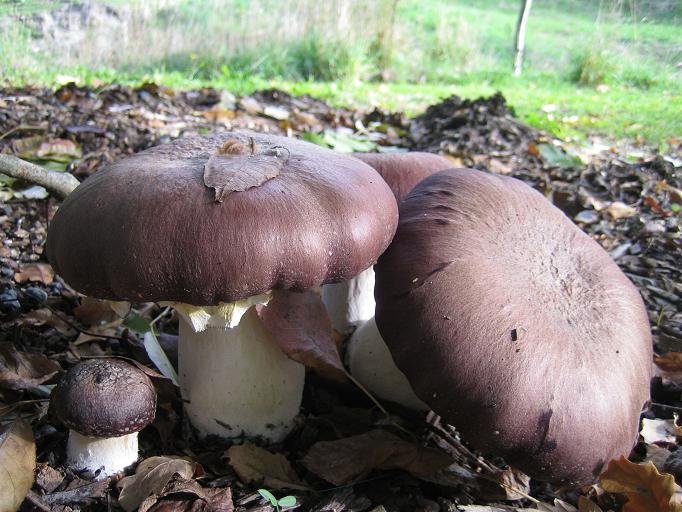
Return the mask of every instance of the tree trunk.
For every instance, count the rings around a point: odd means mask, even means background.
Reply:
[[[517,77],[521,75],[524,53],[526,28],[532,4],[532,0],[523,0],[517,23],[515,41],[515,51],[513,72],[513,76]]]

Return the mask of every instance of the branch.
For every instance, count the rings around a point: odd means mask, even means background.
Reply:
[[[45,187],[59,196],[63,198],[69,194],[79,185],[79,181],[72,175],[68,173],[51,171],[42,167],[23,160],[12,155],[0,154],[0,173]]]

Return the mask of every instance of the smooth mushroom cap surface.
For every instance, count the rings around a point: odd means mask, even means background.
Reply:
[[[51,396],[50,410],[65,426],[85,436],[104,438],[121,436],[139,431],[154,420],[156,407],[156,392],[152,383],[145,373],[133,365],[119,359],[91,359],[82,361],[69,370],[54,389]]]
[[[460,431],[464,439],[481,451],[503,456],[507,462],[538,479],[571,484],[592,482],[611,458],[628,454],[636,441],[640,411],[649,398],[652,347],[647,314],[639,293],[605,251],[540,194],[519,180],[466,169],[452,169],[433,175],[419,184],[401,204],[399,228],[393,241],[376,266],[377,325],[399,369],[405,373],[418,397]]]
[[[425,178],[435,173],[452,167],[452,163],[445,158],[436,154],[424,152],[402,152],[398,153],[353,153],[353,156],[369,165],[377,171],[392,190],[398,202],[402,201],[414,187]]]
[[[188,137],[135,154],[96,172],[66,198],[50,224],[46,250],[52,266],[68,283],[82,293],[100,298],[135,301],[175,301],[201,306],[234,301],[273,289],[305,290],[326,283],[346,280],[373,264],[391,240],[397,223],[397,205],[389,188],[376,172],[358,160],[302,141],[251,132],[227,132],[204,137]],[[237,186],[261,172],[266,181],[245,190],[228,193],[218,203],[216,191],[204,183],[204,165],[229,141],[254,149],[253,154],[236,154],[233,167],[242,173],[231,182]]]

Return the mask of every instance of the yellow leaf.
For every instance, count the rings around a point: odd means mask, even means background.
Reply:
[[[31,428],[21,420],[16,420],[4,429],[0,430],[0,512],[12,512],[18,509],[33,484],[36,464],[35,445],[33,434]]]
[[[659,473],[655,466],[650,462],[639,464],[632,463],[621,455],[620,459],[610,461],[607,470],[601,475],[600,480],[602,487],[608,492],[625,494],[628,500],[623,508],[623,512],[682,512],[682,508],[671,500],[675,492],[675,482],[672,475]]]

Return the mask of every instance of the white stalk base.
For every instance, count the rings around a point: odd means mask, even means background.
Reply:
[[[102,479],[122,471],[136,462],[138,458],[138,432],[111,438],[103,438],[84,436],[70,429],[67,446],[67,463],[69,467],[79,471],[88,471],[94,473],[101,469],[101,472],[97,475],[97,479]]]
[[[334,329],[344,335],[349,334],[356,327],[371,319],[375,312],[375,301],[374,294],[375,274],[372,266],[346,282],[322,286],[322,298],[327,310]]]
[[[197,332],[180,316],[178,355],[180,387],[185,409],[191,423],[199,432],[201,436],[214,435],[227,439],[241,437],[261,437],[270,442],[282,440],[292,428],[300,407],[305,377],[305,366],[288,358],[277,345],[263,326],[255,310],[252,306],[234,328],[207,327],[204,331]]]
[[[356,379],[374,395],[380,399],[396,403],[410,409],[421,411],[428,411],[429,407],[416,396],[404,374],[396,367],[389,350],[379,332],[374,318],[371,318],[354,332],[349,341],[346,354],[346,362],[350,370],[351,375]]]

